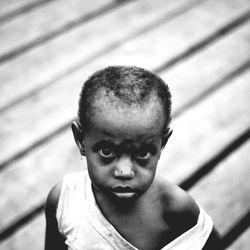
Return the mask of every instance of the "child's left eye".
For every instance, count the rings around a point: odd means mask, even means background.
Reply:
[[[147,160],[151,158],[152,156],[152,154],[148,151],[139,151],[141,152],[137,152],[135,155],[135,158],[139,160]]]

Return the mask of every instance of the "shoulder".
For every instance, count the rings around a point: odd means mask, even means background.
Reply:
[[[54,186],[50,191],[47,197],[46,203],[45,206],[45,210],[46,216],[55,216],[57,208],[60,195],[61,192],[62,182],[60,182]]]
[[[200,211],[198,205],[190,195],[185,191],[176,185],[171,183],[165,179],[161,178],[157,180],[160,192],[161,201],[163,209],[163,214],[164,218],[168,224],[172,227],[180,228],[180,227],[186,230],[194,226],[197,222],[199,215]]]

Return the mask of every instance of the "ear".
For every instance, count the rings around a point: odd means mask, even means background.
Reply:
[[[170,128],[169,127],[165,128],[165,129],[162,139],[162,146],[161,144],[162,150],[164,148],[173,132],[174,131]]]
[[[76,121],[74,121],[71,126],[71,127],[76,144],[79,150],[81,155],[85,156],[84,138],[84,132],[80,123]]]

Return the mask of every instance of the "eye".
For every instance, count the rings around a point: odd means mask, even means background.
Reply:
[[[147,160],[151,158],[152,156],[152,154],[147,150],[142,150],[138,151],[135,155],[135,158],[139,160]]]
[[[103,158],[110,159],[110,158],[114,158],[116,155],[114,151],[112,149],[108,148],[102,148],[98,150],[98,154]]]

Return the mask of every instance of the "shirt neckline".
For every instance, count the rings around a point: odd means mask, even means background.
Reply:
[[[88,210],[89,216],[86,216],[91,219],[89,220],[92,225],[97,232],[107,241],[115,248],[113,249],[126,250],[139,250],[139,249],[135,247],[124,238],[120,234],[115,228],[106,218],[101,211],[96,202],[92,188],[92,183],[87,173],[86,176],[86,196],[87,204],[89,208]]]

